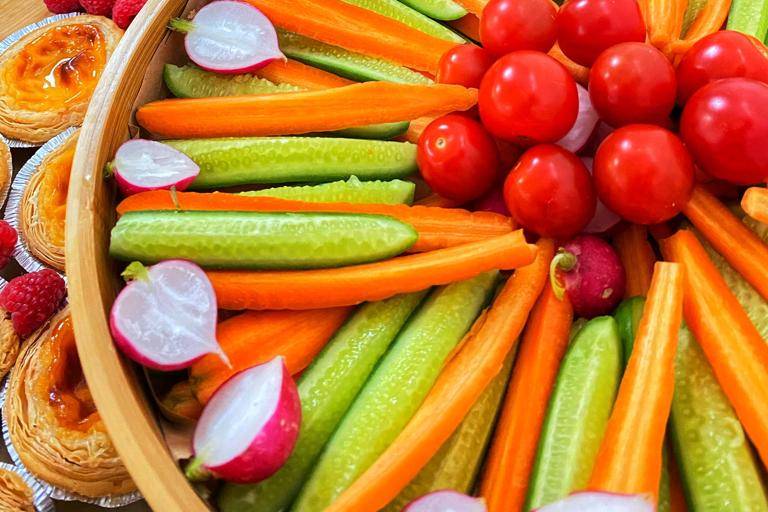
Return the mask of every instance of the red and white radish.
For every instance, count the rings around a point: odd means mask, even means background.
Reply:
[[[559,249],[551,264],[550,271],[550,279],[556,295],[562,297],[566,292],[576,314],[587,319],[610,313],[618,304],[624,296],[626,281],[625,271],[618,255],[611,245],[602,239],[592,235],[579,235]]]
[[[415,500],[406,506],[402,512],[487,512],[487,507],[482,499],[476,498],[451,490],[442,490],[427,494]]]
[[[638,495],[629,495],[588,491],[575,493],[557,502],[538,508],[534,512],[654,512],[656,509],[649,497]]]
[[[137,262],[130,264],[123,275],[131,280],[118,296],[113,304],[110,315],[110,328],[116,345],[131,359],[150,368],[169,371],[188,367],[205,354],[216,353],[228,364],[227,358],[216,340],[217,304],[213,288],[204,271],[193,263],[182,260],[167,260],[148,268]]]
[[[574,153],[579,152],[587,143],[594,132],[599,121],[599,117],[592,105],[589,93],[583,86],[576,84],[577,88],[579,104],[579,109],[576,121],[570,130],[563,138],[556,142],[556,144]]]
[[[185,49],[190,59],[201,68],[214,72],[228,74],[246,73],[263,67],[277,59],[285,59],[279,48],[276,32],[273,25],[265,15],[255,7],[244,2],[229,0],[218,0],[203,7],[196,13],[193,20],[173,19],[170,25],[172,29],[185,33]]]
[[[154,141],[143,139],[133,139],[123,143],[117,151],[111,167],[119,188],[124,195],[128,195],[151,190],[174,188],[179,191],[184,190],[193,182],[200,172],[199,166],[185,154],[167,145]]]
[[[621,222],[621,217],[616,214],[607,208],[598,197],[595,212],[592,219],[584,229],[583,232],[591,234],[601,234],[607,232]],[[591,174],[593,169],[593,158],[587,157],[581,157],[581,159]]]
[[[187,476],[194,481],[212,475],[234,483],[253,483],[266,479],[280,469],[292,452],[298,435],[301,418],[301,407],[297,388],[286,367],[282,357],[276,357],[269,362],[241,371],[222,384],[205,407],[195,429],[193,440],[194,459],[187,468]]]

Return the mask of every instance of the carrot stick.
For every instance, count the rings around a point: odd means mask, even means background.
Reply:
[[[648,33],[649,42],[659,48],[663,48],[673,40],[670,31],[669,23],[673,10],[672,6],[673,0],[647,0],[646,11],[646,22]]]
[[[655,265],[653,278],[633,349],[598,453],[589,483],[589,488],[603,491],[628,494],[651,494],[657,502],[662,464],[662,447],[674,389],[674,364],[678,332],[682,322],[684,269],[676,263],[659,262]]]
[[[683,230],[660,242],[665,258],[680,263],[685,269],[686,277],[684,311],[686,323],[692,331],[704,352],[724,392],[733,406],[742,425],[755,446],[764,464],[768,464],[768,398],[768,346],[763,339],[693,233],[687,230]]]
[[[745,212],[751,217],[763,223],[768,223],[768,189],[761,187],[751,187],[745,192],[741,202],[741,205]]]
[[[225,309],[313,309],[357,304],[366,301],[385,299],[397,294],[418,291],[433,286],[468,279],[486,271],[497,269],[508,270],[529,264],[533,261],[537,251],[535,246],[526,243],[521,230],[509,234],[426,253],[410,255],[374,263],[332,269],[288,271],[212,271],[207,273],[215,289],[219,307]]]
[[[428,35],[393,19],[370,10],[347,3],[342,0],[246,0],[251,4],[258,8],[278,27],[333,45],[340,46],[349,50],[385,59],[419,70],[436,73],[441,55],[457,44]]]
[[[437,115],[457,110],[467,110],[476,103],[477,90],[446,84],[421,85],[374,81],[321,90],[293,92],[281,94],[236,96],[181,99],[177,98],[154,101],[139,108],[135,118],[142,127],[160,137],[171,138],[283,135],[335,130],[363,125],[411,120],[422,116]]]
[[[474,41],[480,42],[480,21],[479,14],[474,14],[470,12],[470,13],[456,20],[447,23],[453,28]],[[465,5],[464,9],[468,9]]]
[[[231,376],[244,369],[267,361],[277,356],[283,356],[289,372],[295,374],[306,368],[345,320],[351,309],[346,307],[301,311],[253,311],[244,313],[221,322],[217,327],[217,339],[230,361],[231,366],[225,365],[217,355],[207,355],[195,363],[190,370],[190,380],[197,398],[203,405],[207,402],[218,387]]]
[[[507,355],[514,346],[519,335],[538,296],[546,284],[547,268],[553,254],[553,242],[543,239],[538,243],[539,251],[534,263],[518,270],[506,284],[489,311],[482,326],[466,343],[460,352],[450,361],[415,415],[395,440],[371,467],[329,507],[323,512],[375,512],[387,505],[430,460],[459,425],[464,417],[486,387],[501,369]]]
[[[549,399],[555,380],[561,359],[566,351],[573,314],[570,303],[556,299],[551,287],[546,286],[533,311],[523,338],[512,378],[490,450],[480,485],[480,494],[485,500],[490,512],[521,510],[525,501],[528,484]]]
[[[443,197],[433,193],[420,199],[414,203],[419,206],[424,206],[444,208],[455,208],[460,205],[456,201],[449,199]]]
[[[262,68],[256,71],[256,75],[276,83],[285,83],[297,86],[307,90],[320,90],[335,87],[345,86],[353,83],[352,81],[322,70],[288,58],[286,61],[277,60]]]
[[[589,76],[589,68],[580,65],[574,62],[564,54],[557,43],[556,43],[548,53],[548,55],[557,60],[566,68],[577,82],[585,86],[588,84]]]
[[[130,196],[122,201],[117,208],[119,214],[140,210],[209,210],[277,212],[338,212],[375,214],[391,216],[411,225],[418,231],[419,237],[410,252],[421,252],[448,247],[510,233],[516,228],[510,218],[491,212],[471,212],[460,209],[420,206],[346,203],[315,203],[264,197],[251,197],[220,192],[206,193],[182,192],[176,194],[176,199],[169,191],[149,191]]]
[[[626,273],[626,285],[625,298],[646,295],[650,286],[655,261],[656,257],[647,237],[647,227],[633,224],[614,237],[614,243]]]
[[[411,121],[404,137],[406,141],[416,144],[425,128],[437,117],[435,116],[430,116],[426,117],[422,117],[412,120]]]
[[[683,212],[711,244],[764,298],[768,299],[768,246],[752,231],[748,228],[720,201],[701,187],[696,187],[690,200],[683,208]]]
[[[731,4],[731,0],[709,0],[689,28],[686,34],[685,38],[675,41],[669,45],[669,51],[680,56],[689,50],[697,41],[706,36],[720,30],[727,17]]]

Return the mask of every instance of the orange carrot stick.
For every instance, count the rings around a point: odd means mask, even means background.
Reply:
[[[347,203],[316,203],[265,197],[251,197],[220,192],[206,193],[180,192],[174,196],[168,191],[150,191],[129,196],[119,204],[117,210],[119,214],[139,210],[206,210],[280,212],[337,212],[375,214],[391,216],[411,225],[418,231],[419,237],[410,252],[421,252],[448,247],[510,233],[516,228],[510,218],[491,212],[470,212],[466,210],[421,206]]]
[[[588,84],[589,76],[589,68],[580,65],[574,62],[564,54],[557,43],[556,43],[548,53],[548,55],[557,60],[566,68],[577,82],[585,86]]]
[[[686,277],[684,311],[686,323],[692,331],[704,352],[723,390],[733,406],[742,425],[755,446],[764,464],[768,464],[768,398],[768,346],[757,330],[696,237],[691,231],[683,230],[660,242],[665,258],[680,263],[685,269]]]
[[[306,368],[348,316],[351,308],[335,308],[301,311],[270,311],[246,312],[221,322],[217,327],[217,339],[229,359],[231,366],[225,365],[217,355],[207,355],[196,362],[190,369],[190,378],[196,397],[204,405],[220,385],[237,372],[252,366],[268,361],[277,356],[283,356],[289,372],[295,374]]]
[[[764,298],[768,299],[768,246],[753,232],[748,228],[720,201],[701,187],[696,187],[690,200],[683,208],[683,212],[710,243]]]
[[[567,348],[573,313],[568,300],[559,301],[555,296],[550,286],[546,286],[532,313],[521,344],[512,378],[486,463],[480,486],[480,494],[485,500],[490,512],[521,510],[524,504],[531,472],[535,458],[540,434],[550,396],[561,360]]]
[[[335,87],[339,87],[352,84],[353,82],[344,78],[322,70],[291,59],[285,61],[277,60],[258,70],[256,74],[261,77],[276,83],[285,83],[297,86],[307,90],[320,90]]]
[[[471,12],[470,13],[456,20],[447,23],[453,28],[474,41],[480,42],[480,21],[479,14],[475,14]],[[466,10],[468,8],[464,6]]]
[[[761,187],[751,187],[745,192],[741,202],[741,205],[745,212],[751,217],[763,223],[768,223],[768,189]]]
[[[396,62],[405,66],[436,74],[440,57],[457,43],[433,37],[390,18],[370,10],[347,3],[342,0],[246,0],[263,12],[276,26],[329,44],[343,47],[350,50]]]
[[[419,206],[423,206],[445,208],[454,208],[458,206],[457,202],[443,197],[433,193],[418,200],[415,204]]]
[[[674,389],[674,364],[678,333],[682,322],[684,270],[676,263],[658,262],[655,266],[652,282],[634,345],[595,463],[588,488],[604,491],[628,494],[651,494],[657,501],[662,465],[662,447]]]
[[[646,295],[650,286],[655,261],[656,257],[647,237],[647,227],[633,224],[614,237],[614,243],[626,273],[626,285],[625,298]]]
[[[430,116],[426,117],[421,117],[410,121],[409,126],[404,137],[406,141],[416,144],[425,128],[437,117],[434,116]]]
[[[398,294],[422,290],[432,286],[468,279],[484,272],[495,269],[512,269],[529,264],[534,260],[537,250],[535,246],[526,243],[521,230],[509,234],[439,250],[400,257],[380,262],[330,269],[290,271],[211,271],[207,273],[215,289],[219,307],[225,309],[313,309],[357,304],[364,301],[381,300]]]
[[[476,103],[477,90],[446,84],[422,85],[374,81],[321,90],[294,92],[279,94],[180,99],[176,98],[151,102],[139,108],[135,118],[142,127],[160,137],[171,138],[283,135],[335,130],[370,124],[405,121],[423,116],[438,115],[457,110],[467,110]]]
[[[387,505],[429,461],[451,435],[486,387],[502,368],[505,358],[513,347],[526,322],[529,313],[545,285],[554,247],[552,241],[543,239],[538,244],[539,252],[533,263],[516,271],[507,283],[488,312],[484,322],[475,335],[469,338],[459,353],[450,361],[415,415],[395,440],[371,467],[329,507],[323,512],[375,512]]]
[[[684,39],[678,40],[669,45],[669,51],[677,55],[681,55],[688,51],[697,41],[706,36],[720,30],[728,15],[731,4],[731,0],[709,0],[689,28]]]

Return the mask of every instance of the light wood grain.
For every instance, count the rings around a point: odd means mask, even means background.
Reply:
[[[182,10],[184,0],[150,0],[126,33],[107,66],[95,92],[83,125],[73,165],[67,205],[66,234],[66,253],[69,293],[78,350],[86,378],[101,416],[123,461],[152,508],[164,512],[192,512],[209,510],[187,482],[166,447],[133,368],[116,351],[109,333],[107,315],[117,289],[116,272],[107,254],[109,232],[114,222],[113,188],[102,179],[104,165],[127,135],[132,106],[149,63],[165,31],[167,20]]]
[[[51,14],[41,0],[19,1],[21,0],[0,0],[0,41],[12,33],[21,28],[51,15]]]

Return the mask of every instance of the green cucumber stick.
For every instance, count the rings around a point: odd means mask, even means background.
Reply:
[[[287,186],[268,188],[256,191],[244,192],[240,195],[248,196],[269,197],[310,202],[334,202],[380,204],[412,204],[416,185],[410,181],[400,180],[378,181],[361,181],[353,175],[349,180],[311,185]]]
[[[346,2],[378,13],[384,16],[394,19],[415,29],[438,38],[443,39],[461,44],[466,42],[463,38],[438,22],[403,3],[398,0],[343,0]]]
[[[368,468],[399,434],[419,407],[440,373],[447,357],[468,331],[493,290],[499,272],[489,272],[468,280],[441,287],[434,291],[402,330],[355,400],[315,464],[313,471],[292,508],[293,512],[321,512]]]
[[[765,40],[768,30],[768,0],[733,0],[731,6],[726,27],[729,30],[737,31],[754,37],[761,41]]]
[[[397,296],[383,301],[368,303],[359,308],[356,312],[335,335],[300,378],[298,388],[302,406],[302,421],[296,446],[285,465],[274,475],[265,481],[251,485],[225,484],[219,496],[218,502],[221,512],[255,511],[262,512],[279,512],[287,509],[295,498],[324,446],[381,357],[386,351],[411,314],[419,306],[427,291]]]

